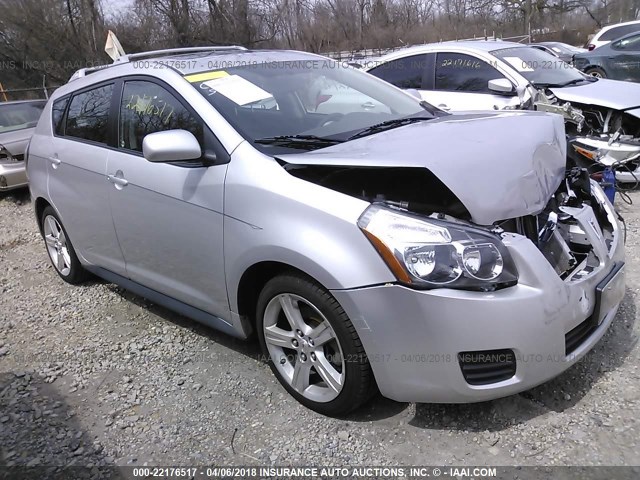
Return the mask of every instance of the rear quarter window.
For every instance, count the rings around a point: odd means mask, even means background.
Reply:
[[[52,108],[52,122],[54,133],[57,135],[64,135],[64,125],[63,120],[65,111],[69,102],[69,97],[65,97],[67,98],[60,99],[54,102]]]

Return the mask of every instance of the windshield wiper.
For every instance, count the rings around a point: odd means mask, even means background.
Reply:
[[[254,140],[255,143],[267,145],[273,145],[286,147],[313,150],[332,146],[343,142],[343,140],[329,138],[312,135],[283,135],[281,136],[267,137]]]
[[[560,88],[576,84],[585,81],[590,82],[590,80],[586,78],[581,78],[577,79],[574,79],[564,83],[543,83],[533,82],[534,85],[538,87],[553,88]]]
[[[435,117],[404,117],[406,118],[401,118],[389,120],[370,126],[347,138],[347,140],[351,140],[359,138],[395,128],[417,122],[433,120]]]

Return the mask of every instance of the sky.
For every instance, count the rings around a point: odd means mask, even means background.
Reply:
[[[102,5],[105,16],[110,16],[124,9],[128,8],[133,4],[133,0],[103,0]]]

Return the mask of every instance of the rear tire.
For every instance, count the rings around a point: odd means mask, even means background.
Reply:
[[[585,74],[598,78],[602,78],[606,80],[607,76],[604,70],[598,67],[590,67],[585,70]]]
[[[88,279],[90,275],[82,266],[78,259],[69,237],[59,217],[55,211],[51,206],[47,206],[44,210],[41,217],[41,230],[50,260],[55,270],[64,281],[71,284],[78,284]]]
[[[278,276],[268,282],[260,294],[257,304],[257,331],[262,350],[275,376],[288,392],[303,405],[324,415],[335,416],[343,415],[357,408],[369,400],[375,391],[375,382],[364,348],[354,327],[347,315],[333,296],[321,286],[304,276],[292,273]]]

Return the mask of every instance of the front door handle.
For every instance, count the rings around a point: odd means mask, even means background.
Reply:
[[[51,162],[53,168],[56,170],[61,163],[61,160],[55,156],[53,157],[49,157],[49,159]]]
[[[117,187],[122,187],[127,186],[129,182],[124,178],[123,179],[123,174],[121,171],[117,171],[115,175],[107,175],[107,179]]]
[[[452,110],[450,109],[452,108],[445,104],[440,104],[436,107],[442,110],[447,111]]]

